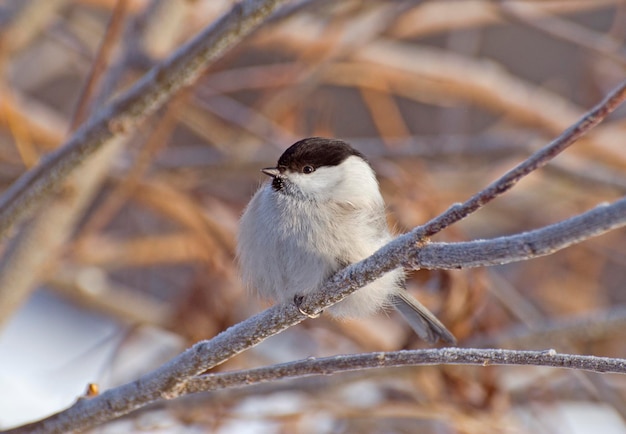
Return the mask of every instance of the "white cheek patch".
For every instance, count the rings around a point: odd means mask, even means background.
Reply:
[[[299,195],[305,198],[321,201],[328,200],[360,206],[378,205],[382,203],[382,198],[380,194],[377,180],[373,171],[367,162],[356,156],[351,156],[337,166],[324,166],[309,174],[294,172],[288,172],[286,176]]]
[[[299,188],[304,195],[314,195],[317,197],[322,198],[330,195],[340,182],[342,178],[342,172],[341,168],[337,166],[331,167],[321,167],[309,174],[295,173],[289,173],[287,176],[291,182]]]

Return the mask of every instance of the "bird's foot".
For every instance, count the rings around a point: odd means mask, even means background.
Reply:
[[[300,306],[303,304],[304,300],[304,296],[300,295],[295,295],[294,298],[294,303],[300,313],[301,313],[309,318],[314,319],[319,317],[323,311],[320,310],[320,311],[312,313],[306,311]]]

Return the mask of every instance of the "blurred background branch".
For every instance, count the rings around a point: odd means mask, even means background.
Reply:
[[[8,188],[0,198],[0,234],[6,234],[15,222],[27,215],[37,203],[59,188],[59,184],[91,154],[111,141],[116,140],[127,134],[141,121],[156,110],[176,91],[195,80],[209,63],[222,54],[224,50],[237,42],[251,31],[276,8],[287,0],[248,0],[236,4],[230,13],[226,14],[180,49],[168,59],[145,75],[130,89],[110,104],[97,111],[94,116],[79,128],[66,143],[31,170],[27,172]]]

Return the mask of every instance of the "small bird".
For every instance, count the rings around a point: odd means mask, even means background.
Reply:
[[[243,281],[246,286],[257,291],[260,296],[282,302],[299,298],[320,288],[328,278],[344,267],[368,257],[392,239],[386,220],[385,207],[374,171],[365,156],[344,141],[317,137],[311,137],[296,142],[281,155],[276,166],[262,169],[263,173],[271,177],[254,195],[241,217],[237,243],[237,254]],[[440,339],[453,345],[456,339],[433,314],[406,291],[404,270],[399,268],[384,275],[328,309],[330,315],[339,318],[364,316],[389,306],[398,310],[420,337],[430,344]]]

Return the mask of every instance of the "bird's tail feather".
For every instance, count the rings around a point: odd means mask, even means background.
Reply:
[[[435,343],[440,339],[445,342],[452,345],[456,344],[456,338],[452,334],[427,308],[405,291],[393,295],[392,302],[395,309],[398,310],[420,338],[430,343]]]

